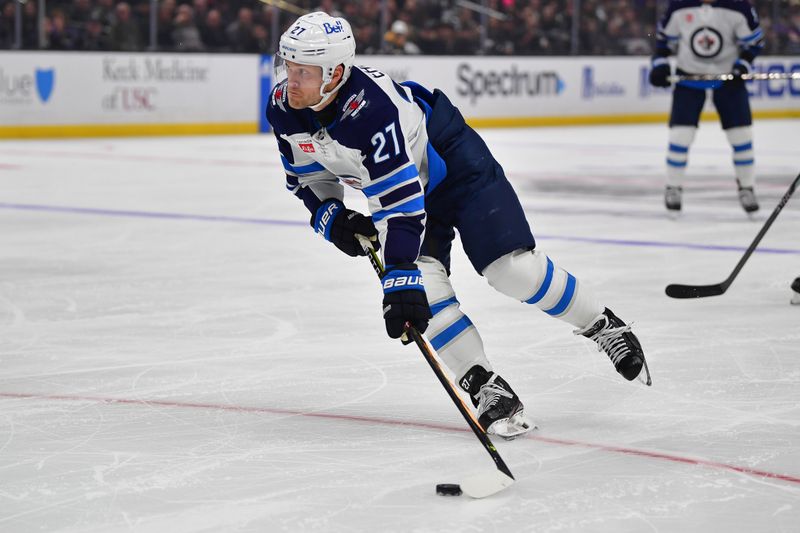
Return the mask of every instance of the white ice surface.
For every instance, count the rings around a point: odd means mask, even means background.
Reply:
[[[760,121],[754,126],[761,214],[748,221],[736,200],[729,149],[717,124],[703,123],[692,151],[681,220],[668,221],[661,202],[667,130],[663,125],[482,131],[519,193],[541,248],[601,295],[604,302],[634,327],[645,349],[654,379],[652,389],[624,381],[587,340],[572,336],[570,326],[495,293],[472,269],[458,245],[453,254],[453,278],[463,309],[480,329],[495,368],[516,388],[539,428],[531,437],[495,444],[518,480],[512,487],[484,501],[435,496],[435,483],[452,482],[494,466],[415,349],[386,339],[380,312],[380,290],[366,259],[349,259],[311,233],[305,208],[286,191],[272,136],[0,142],[0,532],[167,532],[364,531],[797,532],[800,524],[800,306],[790,306],[790,282],[800,274],[800,193],[784,210],[726,295],[682,302],[663,295],[667,283],[718,283],[726,278],[800,168],[800,121]],[[348,204],[365,207],[357,192],[347,192]]]

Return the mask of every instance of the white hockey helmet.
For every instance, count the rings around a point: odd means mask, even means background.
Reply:
[[[306,65],[320,66],[322,70],[323,82],[320,88],[321,101],[311,108],[317,110],[349,79],[355,57],[356,44],[350,24],[343,18],[334,17],[320,11],[304,15],[297,19],[287,31],[281,36],[277,55],[280,59]],[[332,80],[336,67],[341,64],[344,69],[340,83],[330,91],[326,93],[324,89]]]

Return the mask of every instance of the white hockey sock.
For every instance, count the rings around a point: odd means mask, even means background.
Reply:
[[[533,304],[549,315],[560,319],[578,328],[582,328],[591,323],[604,309],[589,289],[581,285],[573,275],[558,267],[543,253],[537,250],[517,250],[494,261],[482,273],[487,279],[490,285],[500,292],[525,303]]]
[[[672,186],[682,186],[688,162],[688,154],[689,148],[693,141],[696,133],[697,128],[693,126],[672,126],[669,130],[669,146],[666,160],[667,166],[667,185]]]
[[[482,340],[476,328],[468,317],[460,311],[460,306],[444,267],[438,260],[422,255],[416,262],[422,273],[427,297],[433,316],[429,323],[426,333],[431,345],[454,375],[457,381],[470,369],[475,365],[479,365],[491,372],[492,367],[486,356]]]
[[[733,150],[733,161],[736,177],[742,187],[753,187],[755,180],[753,141],[752,126],[744,126],[724,130]]]

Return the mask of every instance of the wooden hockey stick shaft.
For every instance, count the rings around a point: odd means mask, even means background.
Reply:
[[[789,200],[795,191],[800,181],[800,173],[789,186],[787,191],[781,199],[774,210],[733,270],[726,280],[718,284],[704,285],[693,285],[671,284],[666,287],[665,291],[668,296],[681,299],[688,298],[699,298],[720,295],[726,292],[726,291],[741,270],[745,263],[752,254],[770,227]]]
[[[737,77],[730,73],[724,74],[687,74],[683,75],[679,74],[669,76],[668,80],[672,83],[683,81],[729,81]],[[756,72],[754,73],[744,74],[740,77],[745,81],[752,80],[800,80],[800,72]]]
[[[456,391],[453,384],[446,375],[433,351],[421,333],[413,326],[406,324],[406,333],[417,346],[436,376],[467,423],[491,457],[499,471],[513,479],[514,477],[498,452],[493,443],[475,418],[473,414]],[[357,237],[363,249],[367,255],[378,277],[382,278],[384,274],[384,269],[380,258],[369,240],[359,234]]]

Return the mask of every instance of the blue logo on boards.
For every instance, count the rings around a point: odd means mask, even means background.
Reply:
[[[786,96],[793,98],[800,97],[800,80],[783,79],[781,80],[764,80],[747,83],[748,92],[752,98],[782,98]],[[754,72],[767,73],[800,73],[800,63],[794,63],[787,66],[780,63],[757,63]]]
[[[746,86],[750,97],[756,99],[769,99],[800,98],[800,80],[786,79],[778,79],[774,80],[765,80],[747,81]],[[648,79],[650,67],[641,66],[639,74],[639,98],[646,98],[672,93],[672,87],[666,88],[655,88],[650,85]],[[756,64],[753,72],[800,73],[800,63],[771,63],[764,61]]]
[[[594,68],[590,66],[583,67],[582,78],[582,97],[585,99],[591,99],[597,97],[620,97],[625,95],[625,88],[620,84],[616,82],[610,82],[598,83],[595,79],[594,72]]]
[[[55,73],[53,68],[47,69],[39,69],[37,68],[35,72],[36,87],[38,96],[43,103],[46,103],[50,97],[54,88],[54,83]]]
[[[260,59],[259,68],[259,116],[259,132],[263,133],[270,131],[270,124],[266,117],[266,111],[267,107],[270,103],[270,96],[273,86],[273,59],[271,55],[262,55]],[[284,107],[282,102],[278,104],[282,109]]]

